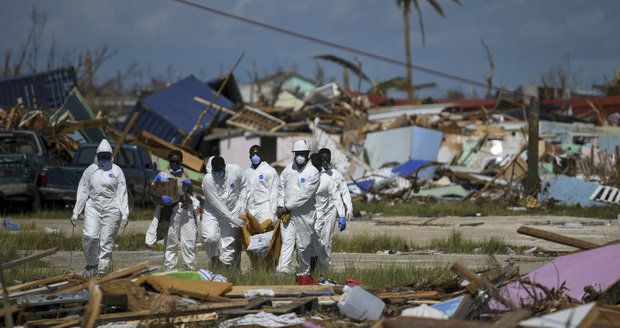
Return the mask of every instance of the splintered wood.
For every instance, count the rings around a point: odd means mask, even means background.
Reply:
[[[227,124],[253,131],[260,131],[271,132],[276,131],[284,126],[286,122],[278,118],[253,107],[245,106],[241,111],[237,113],[231,118],[227,120]]]

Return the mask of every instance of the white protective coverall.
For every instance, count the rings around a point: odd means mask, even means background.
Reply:
[[[251,167],[245,169],[245,181],[247,185],[247,196],[246,207],[247,211],[261,223],[269,219],[275,223],[276,219],[277,203],[279,188],[279,178],[275,169],[266,162],[261,162],[256,169]]]
[[[333,168],[323,171],[326,173],[336,182],[338,190],[342,199],[346,212],[345,217],[346,215],[347,220],[350,220],[352,216],[353,208],[352,204],[352,200],[346,181],[343,175],[337,170]]]
[[[320,184],[316,194],[316,220],[314,226],[316,235],[315,244],[315,256],[318,256],[318,266],[324,268],[331,266],[332,244],[332,240],[337,217],[345,217],[345,211],[343,202],[335,180],[324,171],[320,172]]]
[[[128,198],[125,178],[121,168],[111,162],[104,166],[95,158],[94,162],[84,172],[79,183],[73,214],[78,215],[84,211],[83,242],[83,248],[87,269],[102,271],[106,271],[111,260],[112,252],[122,217],[125,221],[129,213]],[[107,152],[112,153],[112,148],[108,141],[103,138],[95,153]]]
[[[202,187],[205,198],[205,209],[201,224],[201,230],[208,258],[212,258],[219,255],[219,261],[226,265],[240,265],[241,245],[240,241],[241,235],[241,227],[244,223],[239,217],[240,213],[245,210],[246,190],[244,171],[240,166],[233,164],[226,164],[224,177],[215,178],[211,171],[211,158],[207,165],[207,172],[203,178]]]
[[[188,200],[175,203],[171,211],[170,223],[164,245],[164,269],[171,270],[177,266],[178,261],[177,250],[180,242],[183,261],[188,270],[196,270],[196,257],[195,250],[197,229],[196,220],[199,214],[198,212],[199,202],[196,198],[188,196]],[[148,229],[145,238],[146,245],[153,245],[157,240],[157,228],[164,205],[159,204],[159,200],[155,200],[158,201],[153,215],[153,219]],[[170,177],[177,177],[180,184],[183,179],[187,178],[184,171],[181,175],[176,175],[169,171],[158,173]]]
[[[290,266],[292,259],[294,249],[297,249],[298,274],[302,275],[310,273],[310,259],[315,251],[312,242],[312,236],[314,233],[316,194],[320,181],[319,171],[312,165],[308,158],[308,163],[301,169],[297,163],[288,164],[280,176],[280,190],[278,200],[278,205],[291,211],[291,215],[290,220],[286,223],[281,224],[282,246],[278,264],[276,271],[282,273],[290,273]]]

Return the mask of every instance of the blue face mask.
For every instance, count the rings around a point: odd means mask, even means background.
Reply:
[[[99,160],[99,162],[102,167],[106,167],[110,164],[110,160],[102,159],[103,160]]]
[[[219,179],[223,178],[225,175],[225,171],[213,171],[212,173],[214,178]]]
[[[259,155],[255,154],[250,158],[252,163],[255,165],[261,164],[260,163],[261,161],[261,157]]]

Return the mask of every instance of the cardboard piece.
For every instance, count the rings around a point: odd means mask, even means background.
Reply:
[[[148,285],[157,291],[163,294],[175,294],[205,300],[220,300],[220,297],[231,290],[233,285],[230,283],[207,281],[183,280],[169,276],[142,276],[137,282],[138,285]]]
[[[169,181],[165,182],[157,181],[153,181],[151,187],[151,191],[153,196],[158,203],[161,203],[161,197],[164,195],[168,195],[173,199],[173,203],[179,202],[183,193],[180,187],[180,179],[174,177],[170,177]]]

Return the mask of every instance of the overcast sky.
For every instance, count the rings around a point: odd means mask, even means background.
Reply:
[[[301,73],[314,77],[316,70],[315,61],[311,57],[318,54],[333,54],[352,60],[356,55],[297,39],[209,13],[169,0],[15,0],[0,2],[0,50],[17,49],[26,36],[29,26],[29,16],[33,5],[49,16],[45,36],[48,43],[54,40],[59,52],[94,48],[106,43],[119,53],[102,68],[102,75],[110,75],[134,61],[163,73],[171,63],[177,76],[194,74],[202,78],[215,77],[232,65],[241,52],[245,52],[245,57],[235,73],[240,81],[248,81],[253,62],[262,74],[272,73],[278,67],[286,68],[296,66]],[[523,83],[538,83],[542,74],[558,66],[563,66],[573,72],[580,88],[590,89],[592,83],[604,82],[604,76],[611,78],[620,64],[620,44],[618,40],[620,1],[612,0],[583,1],[573,0],[522,0],[504,1],[462,0],[462,7],[451,1],[443,1],[446,18],[437,15],[425,1],[421,0],[426,30],[426,45],[422,47],[416,16],[411,14],[413,64],[483,82],[488,69],[485,52],[480,43],[483,38],[493,51],[496,66],[495,83],[513,89]],[[355,48],[404,61],[402,16],[394,0],[191,0],[196,2],[251,19]],[[378,80],[405,75],[403,67],[358,56],[371,79]],[[437,81],[442,92],[449,88],[457,88],[466,93],[472,90],[470,86],[422,73],[414,73],[414,83]],[[341,70],[330,63],[323,63],[327,77],[341,77]],[[479,94],[484,94],[484,89],[477,89]]]

